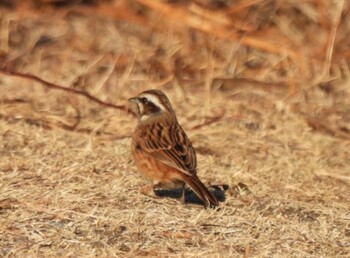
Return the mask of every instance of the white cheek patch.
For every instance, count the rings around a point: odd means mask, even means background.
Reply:
[[[144,111],[144,108],[142,103],[137,103],[140,115],[142,115]]]
[[[141,121],[144,121],[151,117],[150,115],[141,115]]]
[[[147,120],[150,116],[151,115],[144,115],[144,107],[142,103],[138,103],[137,105],[138,105],[139,112],[141,121],[143,121]]]
[[[141,97],[144,97],[148,99],[148,101],[152,102],[152,103],[158,107],[163,111],[166,111],[166,109],[164,105],[160,102],[159,98],[153,95],[149,94],[142,94]]]

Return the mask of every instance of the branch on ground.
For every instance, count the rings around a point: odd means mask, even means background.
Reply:
[[[82,96],[105,107],[121,110],[136,117],[136,114],[125,106],[123,105],[117,105],[110,103],[105,102],[93,96],[86,92],[75,89],[70,88],[49,82],[37,76],[31,74],[8,70],[0,67],[0,72],[7,75],[26,79],[40,83],[44,86],[52,89],[64,91],[68,93]],[[88,133],[92,133],[92,130],[88,129],[77,129],[81,119],[79,110],[75,108],[77,115],[77,121],[72,125],[68,125],[64,123],[60,122],[55,123],[55,126],[61,128],[65,130]],[[197,130],[217,122],[226,114],[224,109],[219,115],[212,117],[207,117],[204,122],[194,126],[189,130]],[[40,121],[36,119],[28,118],[21,119],[31,124],[39,125],[46,129],[52,129],[52,124],[46,121]],[[26,101],[22,99],[2,99],[0,103],[7,104],[19,104],[26,103]],[[4,118],[7,120],[12,120],[16,118],[8,117],[0,114],[0,118]],[[106,134],[103,132],[98,132],[95,134]]]
[[[26,79],[37,82],[43,85],[44,86],[52,89],[64,91],[72,94],[79,95],[84,97],[105,107],[112,108],[124,111],[125,112],[134,116],[136,116],[136,114],[125,106],[126,105],[117,105],[110,103],[105,102],[95,97],[84,91],[82,91],[63,86],[49,82],[37,76],[31,74],[16,72],[18,71],[13,71],[2,68],[0,68],[0,73],[6,74],[7,75]]]

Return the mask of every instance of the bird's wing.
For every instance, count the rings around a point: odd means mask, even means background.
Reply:
[[[148,130],[141,130],[144,132],[140,136],[140,140],[139,144],[143,151],[144,151],[154,158],[189,175],[193,175],[196,174],[196,168],[197,164],[195,152],[189,139],[177,121],[168,121],[166,120],[149,126]]]

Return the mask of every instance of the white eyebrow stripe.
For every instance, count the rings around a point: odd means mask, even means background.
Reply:
[[[142,94],[141,97],[145,97],[146,98],[151,102],[162,110],[162,111],[166,111],[166,109],[164,105],[162,104],[157,96],[150,94],[145,93],[147,94]]]

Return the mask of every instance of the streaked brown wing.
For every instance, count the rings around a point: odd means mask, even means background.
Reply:
[[[155,123],[151,125],[146,125],[148,126],[147,130],[141,130],[144,132],[140,136],[140,141],[139,143],[142,149],[154,158],[189,175],[196,174],[196,167],[197,165],[195,152],[186,134],[177,122],[173,120],[163,120],[162,123]]]

